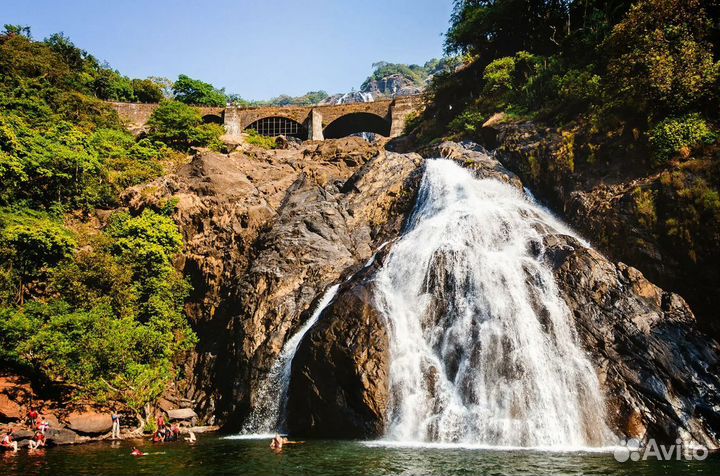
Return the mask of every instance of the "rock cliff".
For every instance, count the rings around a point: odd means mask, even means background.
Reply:
[[[176,398],[191,403],[204,421],[216,420],[230,430],[239,426],[257,400],[257,384],[269,370],[287,340],[309,316],[313,306],[330,285],[341,283],[338,293],[303,339],[293,360],[288,402],[288,426],[294,434],[317,437],[365,438],[383,435],[390,402],[388,329],[373,300],[374,276],[401,231],[417,192],[423,160],[418,154],[394,154],[357,138],[319,143],[308,142],[296,149],[265,151],[245,146],[227,155],[202,150],[177,174],[128,191],[124,197],[130,208],[175,206],[174,217],[183,230],[187,246],[178,264],[190,278],[195,289],[187,307],[201,341],[187,366],[187,376],[175,386]],[[634,268],[616,262],[564,235],[549,235],[541,253],[553,266],[557,282],[574,317],[579,339],[595,364],[607,401],[611,427],[618,436],[688,441],[715,447],[720,424],[715,411],[720,405],[717,392],[718,345],[699,331],[691,310],[679,295],[659,289]],[[451,158],[480,176],[498,179],[522,189],[522,181],[480,148],[444,142],[424,154]]]
[[[685,442],[716,447],[720,426],[715,412],[720,404],[717,343],[699,331],[690,308],[679,295],[664,291],[648,281],[639,271],[622,263],[613,263],[598,252],[565,235],[549,235],[541,252],[552,265],[557,282],[572,313],[579,338],[595,365],[607,402],[610,428],[620,437],[653,438],[672,443],[677,437]],[[293,365],[289,407],[290,429],[297,434],[328,437],[374,437],[382,435],[386,424],[389,396],[387,332],[372,299],[373,277],[391,242],[374,263],[350,278],[302,342]],[[522,186],[517,177],[503,168],[498,161],[478,150],[465,149],[458,144],[444,143],[427,153],[453,159],[473,170],[478,176],[500,179],[518,187]]]
[[[592,139],[568,131],[560,132],[528,122],[517,123],[491,119],[482,132],[487,144],[496,149],[496,157],[508,168],[517,174],[536,196],[558,213],[612,259],[623,261],[639,269],[663,288],[677,292],[688,300],[702,328],[716,337],[720,335],[720,322],[716,318],[716,310],[720,304],[720,247],[720,201],[710,185],[720,177],[717,160],[698,158],[683,163],[660,167],[652,163],[647,152],[631,132],[606,140],[610,145],[595,145]]]
[[[359,268],[385,238],[398,234],[405,211],[413,199],[408,185],[421,162],[420,156],[389,153],[356,137],[340,140],[304,144],[301,148],[267,151],[247,146],[227,155],[201,150],[181,172],[128,191],[124,198],[130,208],[161,207],[171,201],[176,202],[173,216],[182,229],[187,245],[178,265],[189,276],[194,290],[187,307],[200,342],[187,367],[187,378],[178,384],[177,393],[192,403],[204,421],[217,421],[231,428],[238,426],[253,404],[258,380],[267,372],[287,340],[307,316],[312,302],[325,288]]]

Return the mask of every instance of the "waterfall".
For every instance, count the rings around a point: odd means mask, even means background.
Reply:
[[[287,395],[290,379],[292,361],[298,347],[304,336],[317,321],[321,313],[333,300],[340,285],[333,285],[326,291],[310,317],[304,324],[284,345],[281,352],[268,373],[260,383],[256,400],[252,413],[245,422],[242,429],[242,434],[269,434],[284,430],[286,411]]]
[[[374,100],[373,94],[370,92],[354,91],[349,93],[345,93],[337,97],[334,102],[335,105],[355,103],[362,103],[373,102]]]
[[[615,440],[605,423],[604,402],[596,372],[578,342],[571,315],[558,290],[550,267],[543,259],[543,235],[570,232],[518,190],[497,180],[473,178],[472,173],[449,160],[428,160],[415,208],[402,237],[394,246],[377,278],[376,302],[388,325],[391,343],[391,401],[387,439],[405,442],[431,442],[505,446],[571,448],[607,445]]]

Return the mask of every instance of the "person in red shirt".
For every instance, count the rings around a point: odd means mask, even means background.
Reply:
[[[29,449],[33,450],[46,445],[46,441],[44,433],[37,431],[33,439],[29,441]]]
[[[162,414],[158,419],[157,424],[158,428],[164,428],[165,426],[165,422],[164,417]]]
[[[37,411],[33,408],[32,407],[28,413],[29,427],[31,428],[35,427],[38,416],[39,416]]]
[[[134,456],[144,456],[145,454],[140,450],[135,447],[132,448],[131,455]]]

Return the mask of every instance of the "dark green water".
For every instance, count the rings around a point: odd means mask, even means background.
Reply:
[[[402,448],[370,447],[360,442],[334,441],[310,441],[303,445],[290,447],[277,454],[268,448],[268,441],[222,439],[217,436],[200,435],[197,444],[173,443],[154,445],[143,441],[93,444],[70,447],[58,447],[31,454],[24,450],[15,455],[7,452],[0,454],[0,475],[51,475],[58,476],[69,475],[293,475],[464,475],[487,474],[497,475],[577,474],[658,475],[720,475],[720,455],[712,455],[702,462],[664,462],[652,461],[617,463],[611,454],[593,453],[556,453],[521,451],[499,451],[474,449]],[[151,455],[137,458],[129,455],[133,443]]]

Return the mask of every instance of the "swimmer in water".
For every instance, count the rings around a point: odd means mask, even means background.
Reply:
[[[270,447],[275,450],[281,450],[285,444],[286,445],[303,444],[305,441],[289,441],[287,437],[283,437],[278,434],[273,439],[270,444]]]
[[[144,456],[145,454],[140,450],[135,447],[132,448],[131,455],[134,456]]]

